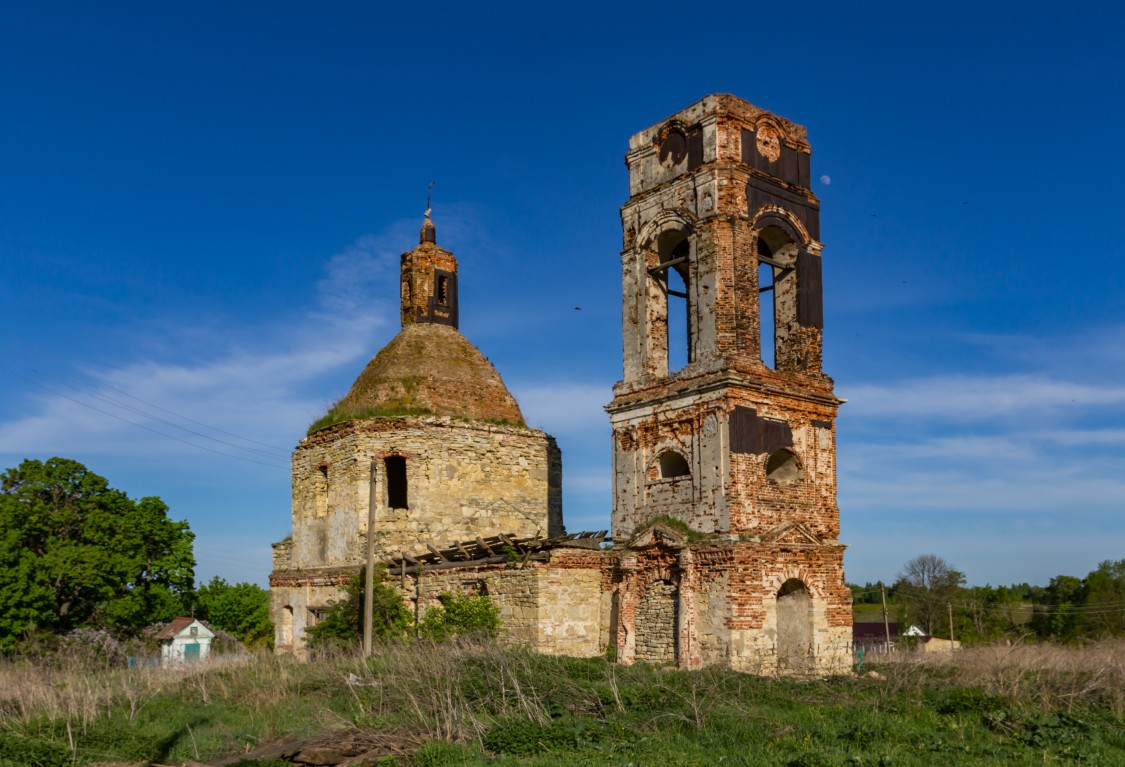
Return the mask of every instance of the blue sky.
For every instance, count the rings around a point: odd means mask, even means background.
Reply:
[[[984,3],[915,8],[908,4],[782,3],[494,5],[434,2],[424,5],[253,3],[4,4],[0,15],[0,467],[57,454],[78,459],[133,496],[160,495],[197,532],[198,575],[265,582],[270,544],[290,531],[288,453],[397,328],[397,255],[413,246],[431,179],[438,239],[460,259],[462,330],[498,366],[531,423],[556,435],[564,451],[564,510],[570,530],[609,527],[609,388],[620,376],[620,205],[628,195],[623,156],[629,136],[712,92],[730,92],[809,127],[825,245],[825,367],[848,402],[839,416],[839,495],[848,580],[893,579],[904,561],[922,552],[945,556],[975,583],[1044,582],[1057,573],[1083,575],[1105,559],[1125,557],[1125,256],[1123,12],[1113,4]]]

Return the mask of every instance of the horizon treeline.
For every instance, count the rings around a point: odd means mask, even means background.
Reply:
[[[935,636],[949,638],[949,615],[951,609],[954,638],[969,644],[974,643],[1033,638],[1069,642],[1125,635],[1125,559],[1103,561],[1085,576],[1057,575],[1045,586],[1022,583],[994,586],[966,586],[963,574],[950,566],[940,567],[928,578],[920,578],[909,569],[918,560],[912,560],[892,583],[868,582],[862,585],[848,583],[857,612],[872,614],[871,621],[882,620],[881,610],[863,607],[881,608],[883,588],[886,592],[888,619],[904,630],[913,624]]]

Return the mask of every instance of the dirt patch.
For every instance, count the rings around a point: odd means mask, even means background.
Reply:
[[[428,739],[421,735],[399,732],[373,732],[356,730],[344,733],[336,733],[311,739],[286,738],[266,744],[247,752],[229,756],[207,762],[187,761],[181,767],[229,767],[245,761],[282,760],[305,767],[375,767],[381,759],[394,758],[401,763],[410,763],[413,753]],[[172,767],[154,764],[153,767]]]

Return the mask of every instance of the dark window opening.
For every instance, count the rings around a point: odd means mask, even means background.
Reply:
[[[448,306],[449,300],[448,277],[443,275],[437,277],[436,298],[438,305],[443,306]]]
[[[314,486],[315,495],[314,498],[316,516],[321,517],[326,515],[328,511],[329,479],[329,465],[326,463],[322,463],[317,466],[320,475]]]
[[[389,508],[398,509],[408,509],[408,489],[405,457],[399,456],[390,456],[383,459],[387,480],[387,504]]]
[[[678,128],[673,128],[662,141],[659,152],[659,162],[665,166],[674,166],[680,164],[687,155],[687,138],[684,132]]]
[[[690,468],[686,459],[680,453],[673,451],[667,451],[659,456],[660,472],[662,478],[670,478],[686,476],[690,476]]]

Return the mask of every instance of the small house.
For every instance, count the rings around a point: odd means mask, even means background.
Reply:
[[[167,666],[204,661],[209,657],[211,641],[216,635],[198,620],[192,617],[179,617],[170,622],[155,636],[161,645],[161,666]]]
[[[961,646],[959,641],[937,637],[928,634],[916,625],[911,625],[907,630],[903,632],[903,636],[916,637],[921,641],[917,648],[924,653],[945,652],[951,652],[957,649]]]

